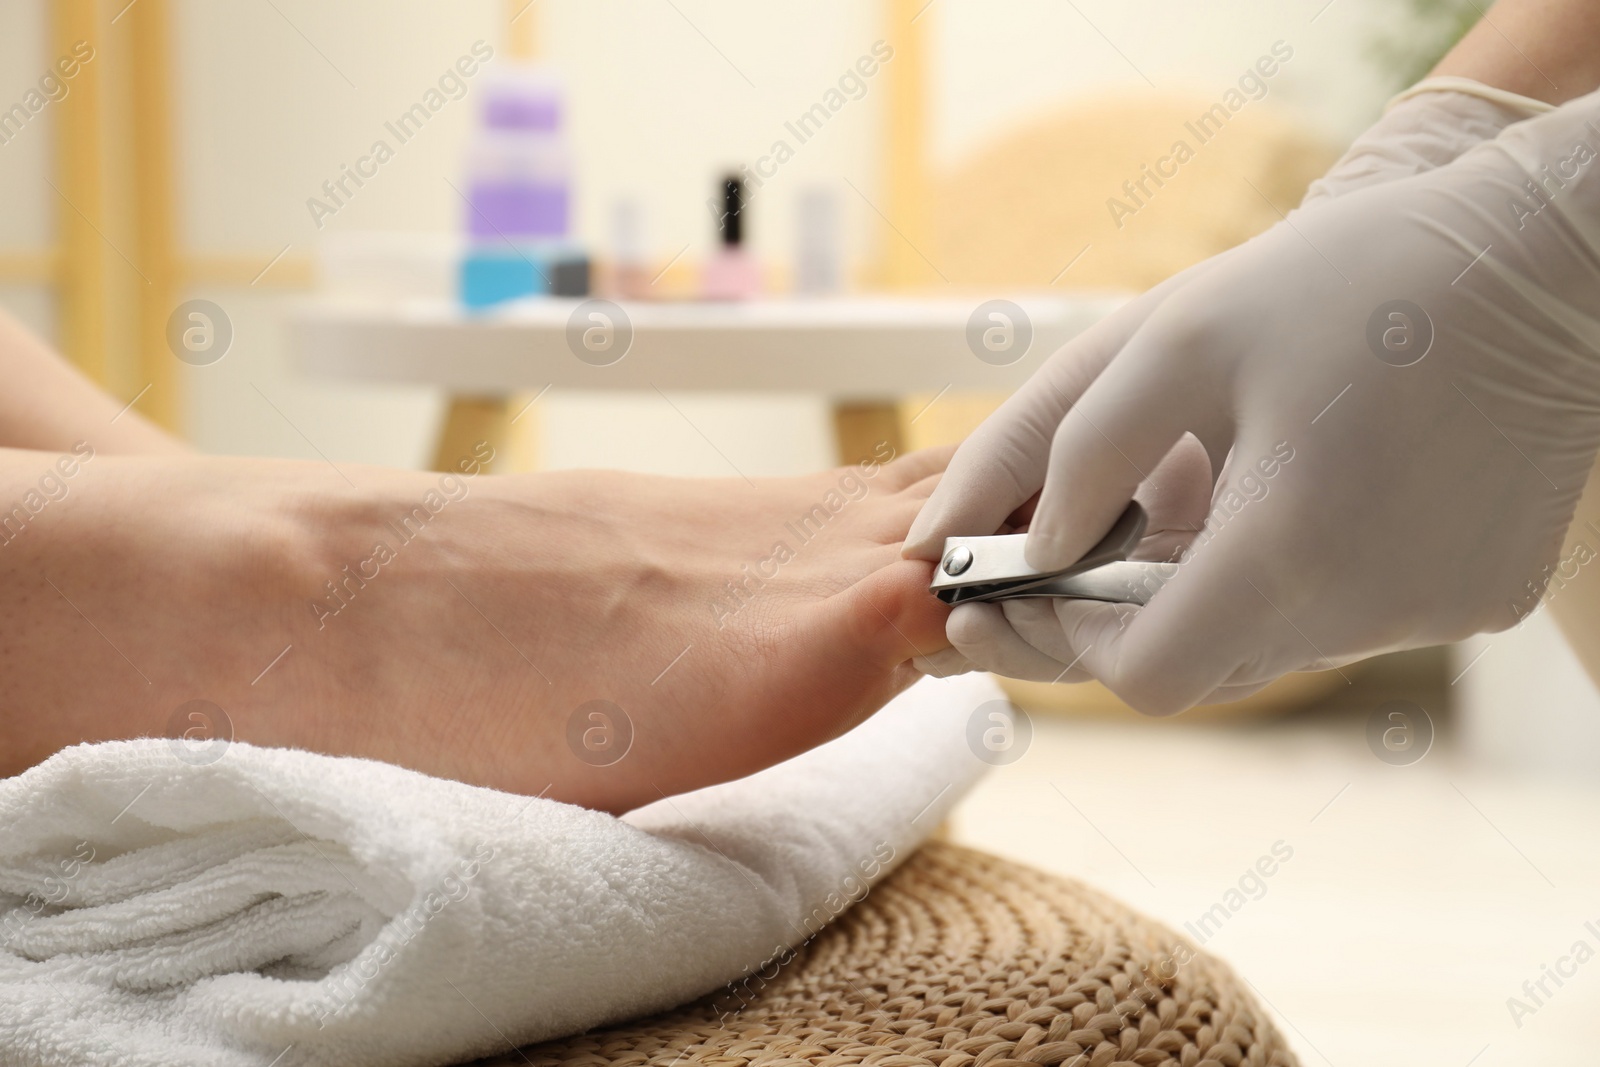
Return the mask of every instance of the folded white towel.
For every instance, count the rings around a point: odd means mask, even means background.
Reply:
[[[966,745],[973,710],[1001,695],[987,678],[922,682],[848,736],[749,778],[658,802],[620,819],[567,805],[472,787],[369,761],[234,744],[216,763],[192,766],[161,738],[77,746],[0,786],[0,1064],[139,1067],[445,1064],[669,1007],[739,979],[784,948],[803,942],[912,851],[985,767]]]

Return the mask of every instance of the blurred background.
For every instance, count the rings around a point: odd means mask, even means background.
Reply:
[[[0,10],[0,300],[113,393],[209,452],[428,467],[491,437],[502,471],[602,466],[680,475],[779,475],[961,437],[1058,342],[1132,294],[1275,223],[1394,92],[1418,78],[1480,12],[1474,1],[816,0],[749,5],[719,0],[344,0],[9,0]],[[1246,704],[1159,722],[1138,720],[1097,687],[1013,686],[1032,731],[955,819],[958,839],[1097,883],[1182,930],[1225,898],[1255,860],[1283,841],[1295,857],[1201,941],[1233,962],[1273,1007],[1306,1063],[1589,1063],[1600,1028],[1600,976],[1581,967],[1533,1001],[1525,989],[1583,940],[1600,950],[1600,868],[1589,845],[1600,828],[1600,696],[1545,611],[1510,633],[1280,683]],[[568,355],[567,312],[586,297],[618,301],[662,376],[611,388]],[[1038,344],[1007,364],[971,345],[970,322],[995,298],[1025,309]],[[705,388],[695,357],[747,358],[736,388]],[[521,167],[544,182],[532,205],[497,198],[496,183]],[[220,351],[181,353],[176,338],[194,322],[227,338]],[[828,337],[827,366],[768,369]],[[889,351],[911,352],[902,390]]]

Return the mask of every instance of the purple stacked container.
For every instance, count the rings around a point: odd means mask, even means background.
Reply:
[[[466,306],[477,309],[520,297],[554,292],[563,295],[581,295],[587,279],[587,264],[569,241],[571,202],[571,163],[562,127],[563,103],[560,83],[546,71],[526,69],[500,73],[485,86],[479,128],[468,154],[467,215],[468,246],[460,268],[460,297]],[[584,286],[574,284],[574,265],[581,263]]]

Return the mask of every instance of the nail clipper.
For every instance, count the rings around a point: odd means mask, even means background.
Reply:
[[[1148,517],[1140,505],[1131,502],[1104,538],[1083,557],[1067,568],[1043,572],[1030,567],[1023,556],[1027,534],[948,538],[929,591],[946,603],[992,602],[1035,597],[1067,598],[1142,605],[1176,572],[1177,564],[1127,561],[1126,557],[1142,538]]]

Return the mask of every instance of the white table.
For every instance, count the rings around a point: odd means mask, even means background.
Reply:
[[[435,298],[388,300],[357,296],[328,296],[302,304],[290,317],[292,358],[303,373],[348,381],[434,385],[454,394],[438,444],[435,466],[446,465],[478,440],[501,441],[509,434],[508,398],[513,392],[557,386],[574,389],[796,391],[825,395],[834,402],[834,427],[841,463],[861,459],[881,440],[900,448],[907,442],[895,400],[918,392],[1009,391],[1026,379],[1054,350],[1126,299],[1121,293],[1005,296],[1019,308],[1032,338],[997,357],[969,340],[974,315],[990,296],[769,299],[733,303],[643,302],[620,304],[630,336],[624,357],[601,366],[609,356],[579,358],[576,337],[590,321],[584,300],[541,297],[470,315],[454,301]],[[613,311],[602,309],[615,327],[622,321]]]
[[[1011,296],[1033,326],[1032,342],[1016,361],[1002,367],[978,358],[967,342],[969,318],[986,297],[923,299],[890,297],[764,300],[736,303],[622,303],[634,335],[627,355],[609,366],[594,366],[577,357],[568,345],[568,324],[582,300],[548,298],[510,304],[486,314],[467,314],[454,302],[327,299],[306,302],[290,318],[292,350],[301,372],[345,380],[436,385],[458,394],[496,395],[551,385],[582,389],[790,391],[818,392],[841,402],[879,402],[926,390],[1012,390],[1030,375],[1051,352],[1127,298],[1114,293],[1083,293],[1066,296]]]

